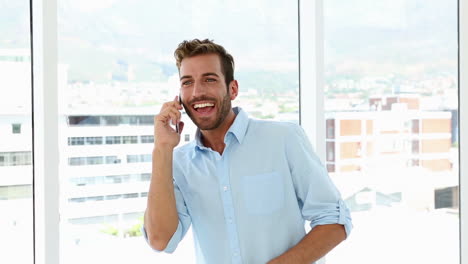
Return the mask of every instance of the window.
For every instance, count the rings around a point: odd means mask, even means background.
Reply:
[[[144,162],[152,162],[152,155],[150,154],[143,154],[139,157],[141,157],[141,161]]]
[[[122,183],[122,176],[118,175],[113,175],[111,176],[105,176],[105,178],[104,183],[109,184],[113,184]]]
[[[325,109],[327,118],[326,128],[328,157],[326,162],[331,177],[337,184],[352,213],[356,228],[348,241],[327,256],[327,264],[348,263],[459,263],[459,224],[458,139],[452,136],[458,124],[458,92],[457,1],[423,1],[417,0],[395,1],[372,1],[362,0],[352,1],[328,0],[324,2]],[[430,230],[430,238],[421,235]],[[366,248],[365,254],[354,253]],[[387,254],[387,248],[392,248],[392,254]],[[334,148],[336,155],[331,159]],[[405,234],[402,241],[400,234]]]
[[[86,197],[86,201],[100,201],[104,200],[104,197],[102,196],[93,196],[91,197]]]
[[[21,124],[12,124],[12,133],[15,134],[20,134],[21,132]]]
[[[0,166],[18,166],[31,165],[31,152],[0,152]]]
[[[120,194],[116,195],[108,195],[106,196],[106,200],[113,200],[122,198],[122,195]]]
[[[0,0],[0,111],[0,208],[1,213],[0,220],[0,242],[1,248],[0,263],[18,263],[33,264],[33,253],[33,191],[32,187],[33,179],[31,156],[32,156],[32,119],[31,96],[32,92],[31,69],[30,11],[29,6],[30,2],[25,0],[12,1],[6,0]]]
[[[139,119],[139,124],[142,125],[146,125],[153,126],[154,124],[154,117],[152,116],[140,116]]]
[[[149,173],[143,173],[145,174],[141,174],[141,181],[150,181],[151,177],[151,174]]]
[[[88,165],[92,165],[103,164],[103,157],[101,156],[97,156],[93,157],[86,157],[86,162]]]
[[[123,136],[123,141],[122,139],[123,144],[134,144],[138,143],[138,137],[136,136]]]
[[[131,174],[117,175],[97,176],[81,177],[71,178],[70,181],[76,186],[94,185],[105,184],[110,184],[133,183],[137,183],[147,181],[149,181],[151,177],[151,173],[145,173],[143,174]]]
[[[95,126],[100,125],[100,118],[95,116],[69,116],[68,119],[68,124],[71,126]]]
[[[107,136],[106,139],[106,144],[121,144],[122,142],[122,137],[120,136]]]
[[[335,142],[327,142],[327,163],[328,161],[330,162],[334,162],[335,160]]]
[[[70,137],[72,138],[68,138],[68,145],[84,145],[85,143],[85,138],[83,137]]]
[[[128,194],[124,194],[123,197],[126,198],[137,198],[138,197],[138,193],[130,193]]]
[[[120,179],[125,188],[136,188],[130,192],[133,196],[125,202],[142,199],[140,205],[117,206],[115,210],[99,211],[92,206],[87,206],[88,201],[78,204],[76,212],[82,212],[81,216],[70,213],[69,205],[65,203],[61,209],[61,218],[64,223],[61,233],[68,233],[69,237],[61,241],[61,246],[71,251],[61,253],[63,262],[78,261],[77,254],[81,262],[93,262],[91,247],[119,262],[128,247],[137,243],[123,237],[127,226],[139,220],[147,191],[151,170],[154,116],[165,101],[172,100],[176,93],[178,72],[172,54],[178,43],[185,39],[210,38],[224,45],[233,55],[236,61],[236,77],[241,87],[240,94],[233,104],[241,107],[253,117],[298,122],[299,118],[298,48],[297,2],[283,1],[211,1],[202,9],[197,1],[153,1],[139,0],[133,3],[118,0],[102,4],[59,0],[58,4],[59,62],[65,65],[63,93],[67,97],[58,99],[65,104],[68,126],[65,130],[74,131],[72,135],[92,135],[99,125],[99,135],[104,136],[105,146],[91,149],[89,145],[98,142],[92,141],[82,148],[85,153],[103,151],[93,155],[106,157],[104,161],[110,166],[114,158],[106,158],[114,155],[125,159],[118,166],[132,177]],[[139,262],[193,263],[194,257],[191,234],[187,234],[185,243],[169,260],[157,254],[146,254]],[[109,235],[100,230],[110,224],[118,230],[118,235],[111,235],[116,241],[116,247],[111,251],[91,239],[86,241],[85,232],[104,239]],[[88,177],[97,177],[96,173],[107,174],[99,169],[89,168],[89,161],[76,172],[70,165],[60,177],[65,184],[80,173]],[[107,198],[101,203],[113,206],[113,185],[96,183],[93,190]],[[181,144],[188,143],[196,131],[186,114],[183,118],[185,125]],[[64,148],[60,152],[73,158],[86,155],[74,153],[75,149]],[[87,231],[82,233],[70,233],[78,225]],[[84,244],[74,245],[75,239],[79,239]],[[104,216],[113,214],[118,221]],[[72,198],[63,193],[65,202]],[[244,47],[247,39],[249,48]],[[123,144],[115,148],[114,144]]]
[[[114,164],[121,163],[121,160],[117,158],[119,157],[115,156],[106,156],[106,164]]]
[[[139,162],[139,155],[127,155],[127,163],[134,163]]]
[[[85,145],[98,145],[102,144],[102,137],[86,137],[85,140]]]
[[[150,154],[142,154],[140,155],[127,155],[127,163],[147,162],[151,162],[152,160],[152,155]]]
[[[141,143],[154,143],[154,136],[152,135],[142,135],[141,138]]]
[[[70,166],[74,166],[85,165],[86,163],[86,159],[85,159],[81,157],[71,157],[73,158],[69,158],[69,164]]]
[[[434,205],[436,209],[441,208],[452,208],[456,210],[458,210],[459,206],[459,190],[458,186],[454,186],[456,187],[445,187],[447,188],[436,189],[435,194],[435,205]]]
[[[112,126],[125,125],[148,126],[152,126],[154,121],[153,116],[139,115],[106,116],[96,115],[91,116],[68,116],[67,120],[69,126]],[[78,97],[81,95],[73,95]]]
[[[73,198],[69,199],[69,202],[78,203],[86,202],[84,201],[87,199],[83,198]]]
[[[121,123],[121,119],[120,116],[103,116],[103,124],[106,125],[119,125]]]

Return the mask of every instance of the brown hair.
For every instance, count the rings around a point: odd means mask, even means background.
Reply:
[[[229,84],[234,78],[234,60],[232,56],[220,45],[214,43],[213,40],[206,39],[204,40],[194,39],[192,40],[186,40],[180,43],[174,53],[176,60],[176,64],[179,71],[180,72],[181,63],[184,58],[192,57],[197,55],[206,54],[215,54],[219,55],[221,64],[221,69],[224,75],[226,84],[229,90]]]

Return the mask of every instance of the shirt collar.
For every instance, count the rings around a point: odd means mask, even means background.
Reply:
[[[234,107],[233,110],[236,115],[235,119],[233,123],[227,132],[225,136],[225,143],[229,134],[233,134],[239,143],[242,144],[244,138],[246,133],[249,121],[248,114],[239,107]],[[201,132],[199,128],[197,128],[195,136],[195,145],[193,153],[191,158],[194,158],[197,152],[203,150],[209,149],[203,145],[201,141]]]

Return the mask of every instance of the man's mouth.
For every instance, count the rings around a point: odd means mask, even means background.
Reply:
[[[213,103],[207,102],[203,102],[205,103],[197,103],[193,105],[194,110],[199,113],[203,114],[207,114],[211,112],[214,108],[215,104]]]

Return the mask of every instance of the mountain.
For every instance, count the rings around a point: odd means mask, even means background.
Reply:
[[[115,71],[121,70],[118,64],[122,62],[130,67],[136,81],[162,81],[177,72],[172,54],[180,40],[194,38],[210,38],[223,44],[235,56],[240,76],[253,79],[249,82],[255,84],[255,73],[269,72],[280,77],[289,78],[297,73],[297,3],[283,0],[231,1],[224,0],[160,1],[137,0],[129,1],[103,0],[60,0],[58,14],[59,46],[59,62],[69,65],[69,82],[82,81],[108,82]],[[326,64],[334,66],[350,60],[369,64],[376,69],[381,64],[408,65],[430,65],[433,71],[456,71],[453,61],[457,52],[457,1],[417,0],[328,0],[324,1],[325,51]],[[29,10],[28,1],[0,0],[0,48],[29,47]],[[289,65],[285,70],[283,65]]]

